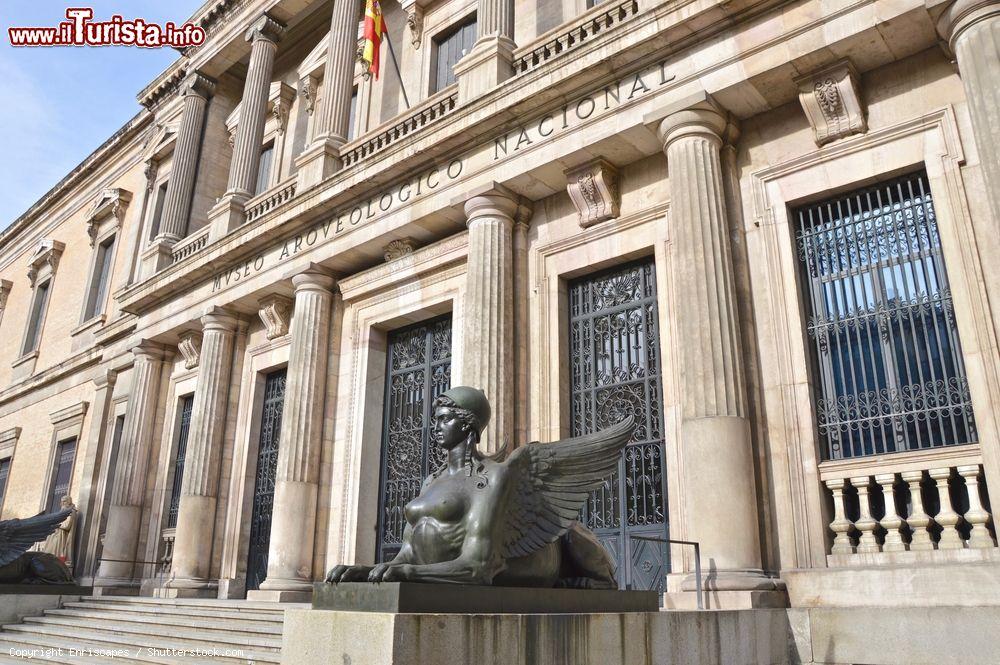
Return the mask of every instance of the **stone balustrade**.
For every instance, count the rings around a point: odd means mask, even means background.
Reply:
[[[513,65],[515,75],[520,75],[533,70],[555,57],[576,49],[586,42],[592,41],[595,36],[628,21],[639,13],[639,5],[637,0],[626,0],[609,7],[599,5],[591,12],[587,13],[568,27],[560,26],[558,34],[547,33],[531,44],[516,50]]]
[[[977,451],[960,451],[949,459],[946,450],[928,454],[923,451],[867,460],[852,460],[853,464],[840,464],[820,471],[832,510],[829,528],[834,534],[827,559],[830,566],[844,566],[900,563],[918,560],[967,560],[999,558],[985,480]],[[893,457],[903,458],[893,464]]]
[[[254,221],[270,211],[279,207],[294,198],[297,186],[297,181],[294,176],[249,200],[246,205],[246,219],[247,223]]]
[[[206,226],[175,245],[171,250],[171,264],[179,262],[194,254],[208,245],[209,228]]]

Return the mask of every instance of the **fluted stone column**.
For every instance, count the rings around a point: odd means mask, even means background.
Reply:
[[[516,46],[514,39],[514,0],[479,0],[477,8],[477,40],[470,52],[457,63],[454,68],[458,85],[458,101],[462,104],[482,95],[513,75],[513,52]]]
[[[328,271],[317,266],[291,278],[295,289],[294,315],[291,324],[291,340],[281,427],[268,559],[267,577],[254,597],[270,598],[276,600],[295,599],[304,592],[311,596],[313,551],[316,522],[320,462],[334,282]]]
[[[106,369],[94,378],[94,402],[91,409],[92,417],[87,440],[92,444],[87,446],[86,455],[82,461],[83,471],[77,501],[80,519],[78,524],[79,540],[75,569],[82,577],[80,582],[89,584],[89,577],[95,569],[99,531],[105,498],[113,487],[113,469],[107,468],[114,437],[114,428],[109,426],[109,418],[112,406],[112,398],[118,374],[116,370]]]
[[[100,567],[93,586],[135,586],[138,582],[133,578],[139,567],[129,562],[136,559],[143,501],[146,487],[146,478],[165,353],[163,346],[149,342],[144,342],[132,349],[134,360],[128,404],[119,447],[115,478],[112,484],[110,505]]]
[[[171,578],[166,587],[178,590],[177,595],[197,595],[211,590],[214,586],[209,580],[221,458],[222,441],[226,424],[237,320],[234,315],[221,308],[216,308],[201,318],[203,329],[198,378],[188,439],[173,554]]]
[[[358,35],[359,3],[355,0],[333,0],[332,18],[324,70],[322,101],[317,112],[313,142],[298,158],[296,162],[299,168],[299,185],[301,190],[314,185],[341,168],[340,149],[348,139],[351,102]]]
[[[678,317],[681,378],[683,488],[686,539],[700,542],[703,569],[714,589],[774,589],[774,581],[762,576],[753,463],[735,287],[720,156],[727,115],[708,98],[668,115],[660,124],[659,133],[668,162],[672,235],[674,239],[673,281],[681,311]],[[693,587],[694,579],[684,582]]]
[[[244,205],[255,194],[267,109],[268,98],[278,41],[285,26],[264,13],[246,33],[245,37],[251,44],[251,52],[244,88],[238,125],[236,131],[227,191],[209,215],[213,228],[213,236],[220,237],[245,221]]]
[[[215,88],[215,81],[197,72],[192,72],[180,87],[183,103],[180,124],[173,154],[170,175],[158,233],[154,241],[159,241],[172,245],[186,236],[197,171],[208,100]]]
[[[518,195],[499,185],[492,185],[489,189],[468,199],[464,206],[468,221],[469,243],[462,326],[463,336],[461,378],[463,384],[482,389],[492,405],[492,418],[483,434],[482,445],[488,451],[497,451],[514,438],[514,312],[513,231],[516,217],[526,217],[526,209]]]
[[[1000,0],[958,0],[947,8],[938,21],[938,30],[955,55],[968,102],[983,174],[995,224],[1000,224]]]

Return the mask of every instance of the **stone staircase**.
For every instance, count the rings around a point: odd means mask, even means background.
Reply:
[[[239,600],[163,599],[140,597],[98,597],[88,596],[57,609],[46,610],[43,616],[25,618],[22,623],[5,625],[0,630],[0,663],[48,662],[81,664],[87,663],[279,663],[284,609],[309,607],[307,604],[280,604]]]

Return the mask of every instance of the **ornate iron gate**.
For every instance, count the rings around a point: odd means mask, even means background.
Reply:
[[[451,367],[451,315],[446,316],[390,333],[388,339],[385,401],[380,480],[377,561],[391,560],[399,550],[406,521],[403,511],[404,506],[419,493],[423,479],[446,460],[443,453],[429,444],[428,437],[432,403],[435,398],[450,387]]]
[[[177,448],[174,463],[174,471],[171,489],[171,494],[166,523],[167,528],[176,528],[179,508],[186,455],[186,450],[193,410],[194,394],[189,394],[181,398],[180,418],[178,433]],[[116,436],[120,436],[120,431],[116,431]]]
[[[637,420],[636,432],[623,453],[618,472],[607,479],[603,488],[593,492],[581,518],[609,550],[616,564],[620,588],[664,590],[670,560],[666,544],[634,539],[630,536],[668,537],[661,377],[654,263],[650,259],[576,280],[569,285],[571,390],[571,430],[575,437],[613,425],[631,413]]]
[[[247,572],[247,590],[257,589],[266,577],[277,460],[286,381],[286,369],[270,372],[265,378],[264,399],[260,427],[260,433],[250,533]]]

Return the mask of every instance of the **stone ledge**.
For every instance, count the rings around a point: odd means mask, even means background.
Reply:
[[[657,612],[659,600],[657,592],[550,588],[545,589],[513,587],[407,583],[375,583],[314,584],[313,608],[317,609],[356,612],[488,614],[561,614]]]

